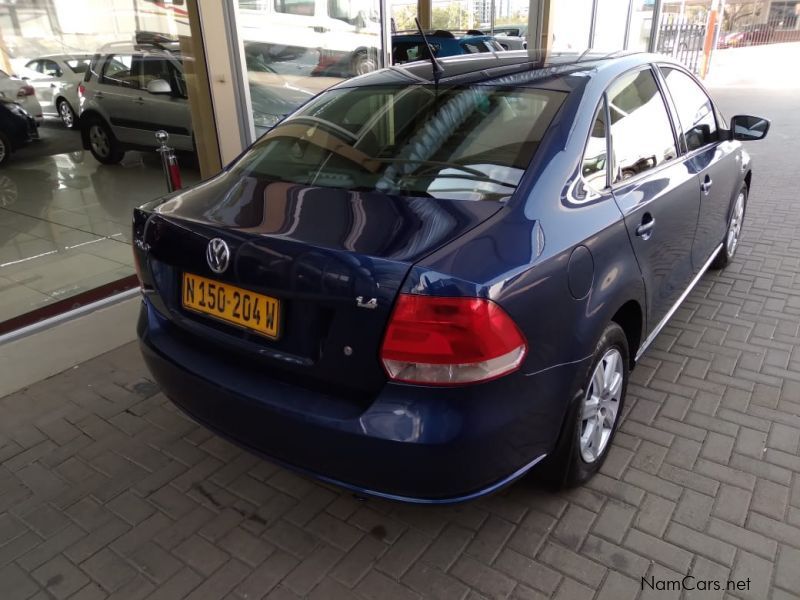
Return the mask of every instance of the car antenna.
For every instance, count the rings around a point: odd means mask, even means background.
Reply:
[[[418,30],[428,50],[432,66],[434,82],[438,93],[438,85],[440,77],[444,73],[444,69],[441,64],[436,58],[432,47],[428,41],[419,21],[418,17],[415,17],[415,21]]]

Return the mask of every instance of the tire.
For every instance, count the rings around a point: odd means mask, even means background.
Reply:
[[[741,236],[741,231],[746,211],[748,192],[747,186],[743,185],[734,199],[725,236],[722,241],[723,246],[715,259],[711,265],[712,269],[719,270],[724,269],[733,259],[738,248]]]
[[[4,134],[0,133],[0,166],[7,163],[12,152],[12,148],[10,143],[8,139]]]
[[[583,376],[583,383],[574,398],[567,416],[557,445],[546,466],[545,477],[558,488],[574,487],[584,483],[600,470],[607,456],[620,422],[625,400],[629,375],[629,349],[626,335],[617,323],[612,322],[606,328],[597,344],[590,367]],[[602,391],[596,392],[600,386]]]
[[[78,117],[67,100],[62,99],[57,102],[57,110],[62,122],[67,129],[76,129],[78,125]]]
[[[365,50],[361,50],[355,54],[352,60],[351,67],[352,76],[359,76],[376,70],[377,65],[374,59],[369,52]]]
[[[105,122],[100,117],[93,117],[85,120],[81,127],[91,152],[95,159],[99,162],[107,165],[118,164],[124,156],[125,152],[121,148],[113,133]]]

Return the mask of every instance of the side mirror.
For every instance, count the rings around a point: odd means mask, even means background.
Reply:
[[[146,91],[151,94],[157,94],[155,95],[166,94],[172,94],[172,89],[170,85],[166,80],[160,79],[153,79],[147,83],[146,87]]]
[[[731,138],[735,140],[746,141],[751,141],[763,139],[767,134],[771,124],[769,120],[764,118],[747,115],[737,115],[731,118]]]

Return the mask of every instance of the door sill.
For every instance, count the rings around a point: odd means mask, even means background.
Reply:
[[[635,357],[636,363],[655,339],[702,277],[708,269],[723,247],[721,242],[711,254],[703,266],[685,290],[663,318],[642,344]]]

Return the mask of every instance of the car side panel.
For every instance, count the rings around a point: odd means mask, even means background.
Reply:
[[[698,173],[699,180],[710,186],[706,192],[701,192],[701,202],[697,229],[692,249],[692,260],[696,270],[706,262],[711,253],[724,239],[727,230],[728,214],[732,199],[740,187],[743,174],[740,144],[729,141],[724,141],[703,149],[687,161],[687,166]]]
[[[695,272],[692,262],[691,251],[698,219],[700,194],[698,177],[683,161],[677,161],[649,176],[621,186],[614,191],[615,198],[625,218],[629,239],[637,258],[644,280],[647,294],[648,320],[650,328],[654,328],[665,316],[689,284]],[[651,220],[655,221],[652,233],[648,238],[637,233],[638,228]]]

